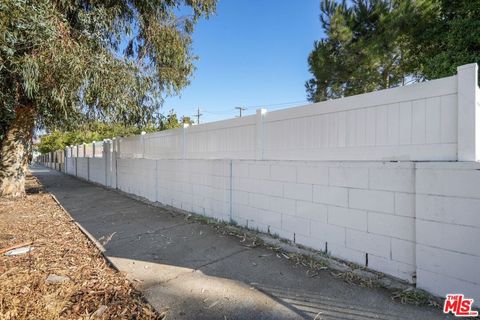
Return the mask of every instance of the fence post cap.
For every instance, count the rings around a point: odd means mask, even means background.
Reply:
[[[256,109],[256,113],[259,114],[263,115],[267,113],[267,109],[263,108],[258,108],[260,109]]]
[[[459,72],[463,70],[472,69],[472,68],[474,69],[478,69],[478,64],[476,63],[472,63],[463,65],[457,67],[457,71]]]

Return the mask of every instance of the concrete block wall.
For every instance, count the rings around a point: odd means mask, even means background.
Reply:
[[[156,167],[156,160],[138,159],[117,159],[117,163],[116,167],[117,171],[116,175],[117,177],[117,188],[125,192],[133,194],[147,199],[151,201],[156,201],[156,181],[155,177]]]
[[[215,218],[224,221],[230,221],[230,202],[231,194],[230,190],[231,176],[231,160],[157,160],[157,169],[156,173],[157,189],[157,201],[169,205],[191,212]]]
[[[66,159],[65,157],[65,161],[66,173],[67,173],[71,175],[76,175],[76,159],[78,158],[67,157]]]
[[[156,201],[188,211],[216,218],[225,221],[230,221],[230,206],[231,160],[159,160],[137,159],[116,159],[116,187],[121,190],[147,199],[151,201]],[[90,174],[89,180],[98,183],[108,185],[108,174],[105,170],[110,168],[109,163],[105,167],[106,159],[92,159],[89,164]]]
[[[101,157],[95,158],[86,158],[68,157],[68,156],[64,158],[65,160],[61,167],[61,171],[71,175],[74,175],[83,179],[96,183],[107,186],[112,186],[108,182],[108,174],[110,169],[110,161],[106,161],[107,159],[110,160],[110,158],[105,158]]]
[[[102,158],[87,158],[88,162],[89,162],[88,166],[89,170],[89,181],[91,181],[102,185],[106,185],[106,164],[104,159]]]
[[[333,255],[395,276],[410,282],[414,282],[415,264],[414,163],[359,162],[277,161],[233,161],[232,170],[232,219],[240,224],[274,234],[318,250],[327,251]]]
[[[416,177],[416,235],[417,286],[444,297],[447,293],[462,293],[471,298],[475,299],[476,305],[480,306],[480,176],[480,163],[418,163]]]
[[[76,175],[81,178],[87,180],[89,180],[89,159],[87,158],[76,158]]]

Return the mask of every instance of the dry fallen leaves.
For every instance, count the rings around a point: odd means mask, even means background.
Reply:
[[[13,256],[0,255],[0,319],[90,319],[94,314],[103,319],[163,319],[165,314],[159,315],[154,310],[133,287],[124,275],[111,268],[98,250],[75,225],[67,214],[57,205],[49,194],[43,192],[40,183],[30,175],[27,181],[27,195],[20,199],[0,199],[0,249],[14,247],[18,244],[31,243],[36,249],[23,255]],[[45,280],[51,274],[68,277],[69,281],[49,283]]]

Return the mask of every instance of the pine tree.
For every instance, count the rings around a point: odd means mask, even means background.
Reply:
[[[458,66],[471,63],[480,63],[480,0],[438,0],[438,6],[437,13],[426,28],[416,38],[415,46],[420,49],[416,53],[423,63],[422,71],[426,78],[430,79],[444,77],[454,75]]]
[[[325,34],[325,38],[314,43],[314,48],[308,58],[309,68],[314,77],[306,83],[308,99],[314,102],[403,85],[407,82],[423,80],[422,65],[418,55],[419,51],[417,38],[431,22],[438,8],[435,0],[362,0],[346,1],[322,0],[320,21]]]

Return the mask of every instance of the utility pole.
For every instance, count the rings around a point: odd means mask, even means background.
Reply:
[[[245,111],[246,109],[247,108],[240,107],[236,107],[234,108],[239,110],[239,117],[242,117],[242,111]]]
[[[197,112],[194,116],[198,117],[197,118],[197,124],[200,124],[200,116],[204,115],[201,113],[200,112],[200,108],[197,108]]]

